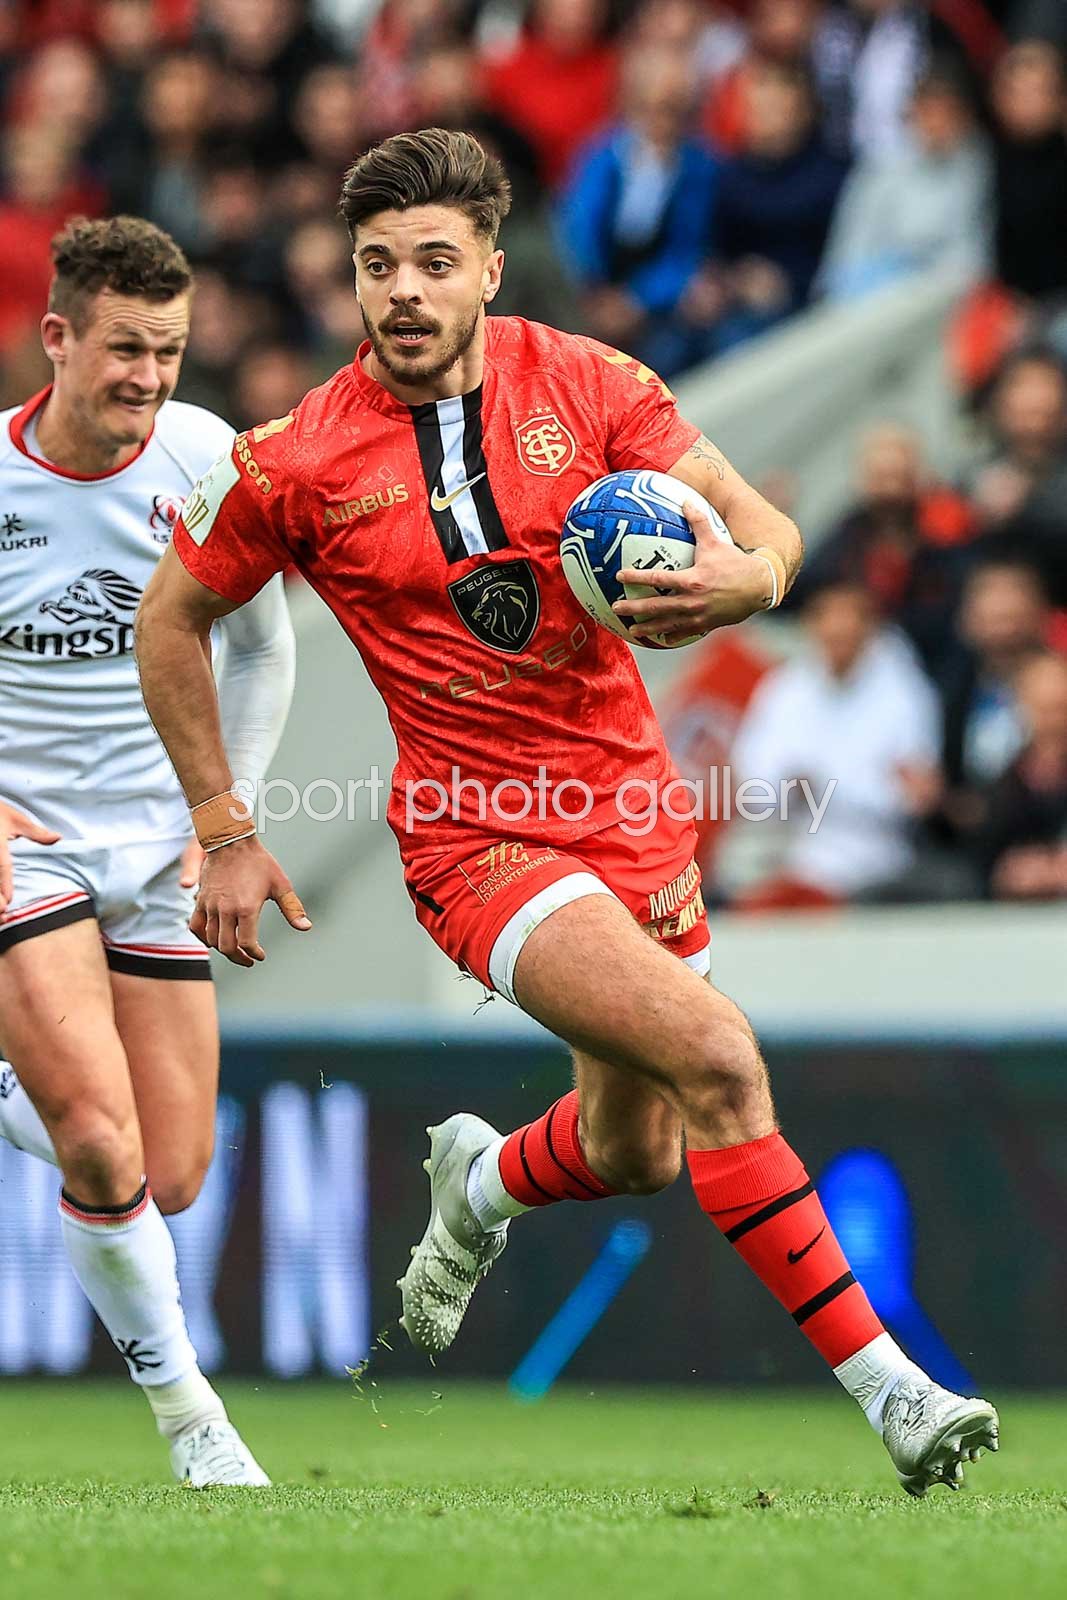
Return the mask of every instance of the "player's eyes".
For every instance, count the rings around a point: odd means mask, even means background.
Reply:
[[[453,264],[448,258],[436,258],[429,263],[429,270],[435,275],[441,275],[442,272],[450,270]]]
[[[378,260],[373,260],[365,263],[365,269],[369,275],[381,277],[388,271],[388,265],[384,261]]]

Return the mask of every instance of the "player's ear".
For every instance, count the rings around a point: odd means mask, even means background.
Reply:
[[[483,282],[482,301],[487,304],[495,298],[500,288],[504,259],[504,251],[496,248],[489,256],[486,261]]]
[[[43,349],[50,361],[62,364],[66,359],[74,334],[73,329],[68,319],[54,312],[48,311],[42,319],[40,327]]]
[[[353,288],[355,297],[358,303],[360,300],[360,295],[358,279],[358,263],[356,255],[354,251],[351,258],[353,265]]]

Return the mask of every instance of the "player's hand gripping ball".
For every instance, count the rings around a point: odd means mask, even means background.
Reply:
[[[697,550],[697,540],[681,508],[688,503],[703,512],[716,539],[732,545],[732,538],[720,515],[694,488],[661,472],[626,470],[610,474],[594,482],[577,497],[567,514],[560,547],[563,570],[575,596],[595,621],[634,644],[657,649],[682,647],[705,636],[704,632],[669,638],[662,634],[630,635],[636,623],[611,609],[617,600],[641,600],[665,591],[656,589],[655,572],[686,570],[693,565]],[[649,573],[649,584],[622,584],[617,575],[626,568]]]

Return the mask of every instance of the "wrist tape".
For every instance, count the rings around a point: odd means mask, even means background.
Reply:
[[[237,840],[253,836],[256,832],[253,816],[246,802],[233,790],[228,790],[190,807],[190,812],[196,835],[202,848],[209,853]]]

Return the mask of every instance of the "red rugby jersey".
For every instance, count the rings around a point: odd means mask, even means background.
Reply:
[[[518,318],[488,318],[483,385],[469,394],[409,408],[366,374],[361,357],[305,397],[292,415],[249,430],[193,490],[174,534],[175,549],[190,573],[212,590],[241,604],[277,571],[293,563],[337,615],[385,702],[399,749],[388,816],[405,856],[430,845],[459,843],[472,830],[561,846],[619,819],[615,796],[627,778],[665,783],[674,771],[628,644],[589,619],[564,580],[557,547],[566,512],[580,490],[608,471],[632,468],[670,469],[700,434],[679,416],[671,393],[648,368],[604,345]],[[416,810],[441,810],[440,796],[425,781],[441,783],[447,801],[442,816],[405,828],[406,787],[417,783]],[[521,818],[522,790],[492,791],[507,782],[525,785],[532,804]],[[454,773],[479,785],[458,790]]]

